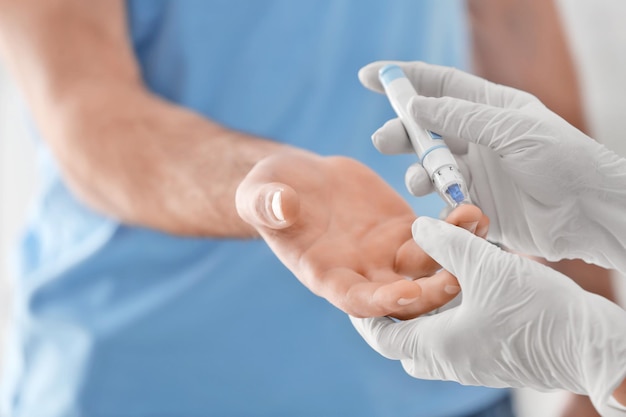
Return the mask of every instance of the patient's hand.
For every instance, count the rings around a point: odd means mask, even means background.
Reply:
[[[393,189],[371,170],[357,161],[341,157],[322,157],[306,152],[295,151],[269,157],[259,162],[249,173],[237,190],[237,209],[241,217],[256,228],[274,252],[305,286],[345,312],[357,317],[367,317],[388,315],[404,319],[412,318],[441,306],[455,297],[459,290],[456,280],[446,274],[430,277],[440,267],[412,241],[411,226],[416,217],[409,205]],[[461,206],[448,215],[447,222],[475,231],[483,237],[487,232],[488,220],[476,206]]]

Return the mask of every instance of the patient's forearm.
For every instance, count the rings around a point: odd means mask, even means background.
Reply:
[[[194,113],[161,100],[144,91],[112,91],[108,89],[79,95],[63,108],[63,118],[53,133],[60,138],[51,141],[66,178],[77,195],[93,207],[127,222],[151,227],[179,234],[210,236],[253,236],[252,229],[240,219],[235,210],[234,198],[236,187],[256,162],[269,154],[287,149],[285,146],[226,129]]]
[[[0,50],[3,59],[20,85],[35,116],[39,130],[53,152],[65,179],[77,197],[97,210],[130,223],[181,234],[209,236],[250,236],[253,230],[239,218],[234,207],[234,195],[237,184],[258,160],[271,153],[286,149],[283,145],[228,130],[190,111],[166,102],[149,93],[142,84],[139,69],[130,46],[126,27],[125,4],[124,0],[46,0],[0,0]]]

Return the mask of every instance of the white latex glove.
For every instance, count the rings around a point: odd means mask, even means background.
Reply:
[[[558,389],[589,395],[596,408],[606,414],[609,397],[626,375],[626,312],[605,298],[585,291],[566,276],[536,262],[501,250],[496,246],[461,229],[427,217],[421,217],[413,224],[413,236],[418,245],[445,269],[437,274],[455,274],[462,288],[463,299],[460,306],[436,315],[400,322],[384,317],[365,319],[351,318],[354,326],[371,347],[389,359],[401,360],[405,370],[415,378],[457,381],[462,384],[495,387],[528,387],[541,390]]]
[[[421,96],[411,102],[411,112],[421,126],[442,135],[455,155],[469,188],[471,198],[491,220],[488,238],[520,252],[541,256],[553,261],[565,258],[579,258],[598,265],[626,271],[626,160],[594,141],[549,110],[535,97],[527,93],[499,85],[454,69],[417,62],[406,63],[396,62],[405,72]],[[407,135],[399,119],[393,119],[373,134],[372,140],[380,152],[388,154],[412,152]],[[420,164],[409,167],[406,179],[407,186],[414,195],[423,195],[433,191],[432,184]],[[378,78],[378,69],[389,61],[373,63],[361,69],[358,77],[367,88],[384,93]]]

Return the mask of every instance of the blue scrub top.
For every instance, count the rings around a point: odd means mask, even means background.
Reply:
[[[406,376],[399,363],[387,360],[372,351],[352,328],[346,315],[305,289],[274,256],[262,241],[183,238],[122,224],[96,214],[75,200],[63,183],[48,151],[42,144],[40,151],[43,187],[20,248],[17,265],[15,311],[2,390],[4,412],[12,416],[369,416],[455,416],[485,408],[505,394],[501,391],[460,386],[454,383],[421,381]],[[436,216],[443,204],[435,197],[418,200],[404,192],[404,170],[415,158],[380,156],[370,143],[370,134],[393,114],[385,98],[363,88],[356,77],[360,67],[377,59],[421,60],[463,67],[467,51],[462,0],[396,0],[392,1],[322,0],[132,0],[128,2],[129,35],[147,86],[155,93],[229,127],[326,154],[346,154],[370,165],[412,202],[418,213]]]

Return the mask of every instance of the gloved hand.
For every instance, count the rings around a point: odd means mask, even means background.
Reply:
[[[605,413],[608,398],[626,375],[626,312],[603,297],[585,291],[566,276],[529,259],[503,251],[496,246],[462,229],[437,220],[421,217],[413,224],[413,237],[420,247],[445,269],[436,274],[456,276],[462,289],[463,298],[460,306],[436,315],[400,322],[388,318],[352,319],[354,326],[371,347],[389,359],[401,360],[405,370],[414,377],[424,379],[451,380],[467,385],[479,385],[493,387],[528,387],[541,390],[559,389],[588,394],[597,409]]]
[[[462,173],[467,181],[471,198],[491,220],[488,238],[518,251],[555,260],[566,258],[579,258],[598,265],[626,271],[626,223],[623,219],[626,212],[626,160],[591,139],[549,110],[534,96],[518,90],[498,85],[454,69],[416,62],[399,63],[421,96],[412,101],[410,111],[421,126],[442,135],[455,155]],[[393,119],[373,134],[373,141],[378,150],[388,154],[412,152],[407,135],[399,119]],[[406,179],[407,186],[414,195],[423,195],[433,191],[431,182],[421,165],[415,164],[408,169]],[[390,62],[375,62],[361,69],[358,76],[366,87],[378,92],[384,92],[378,78],[378,68]]]

